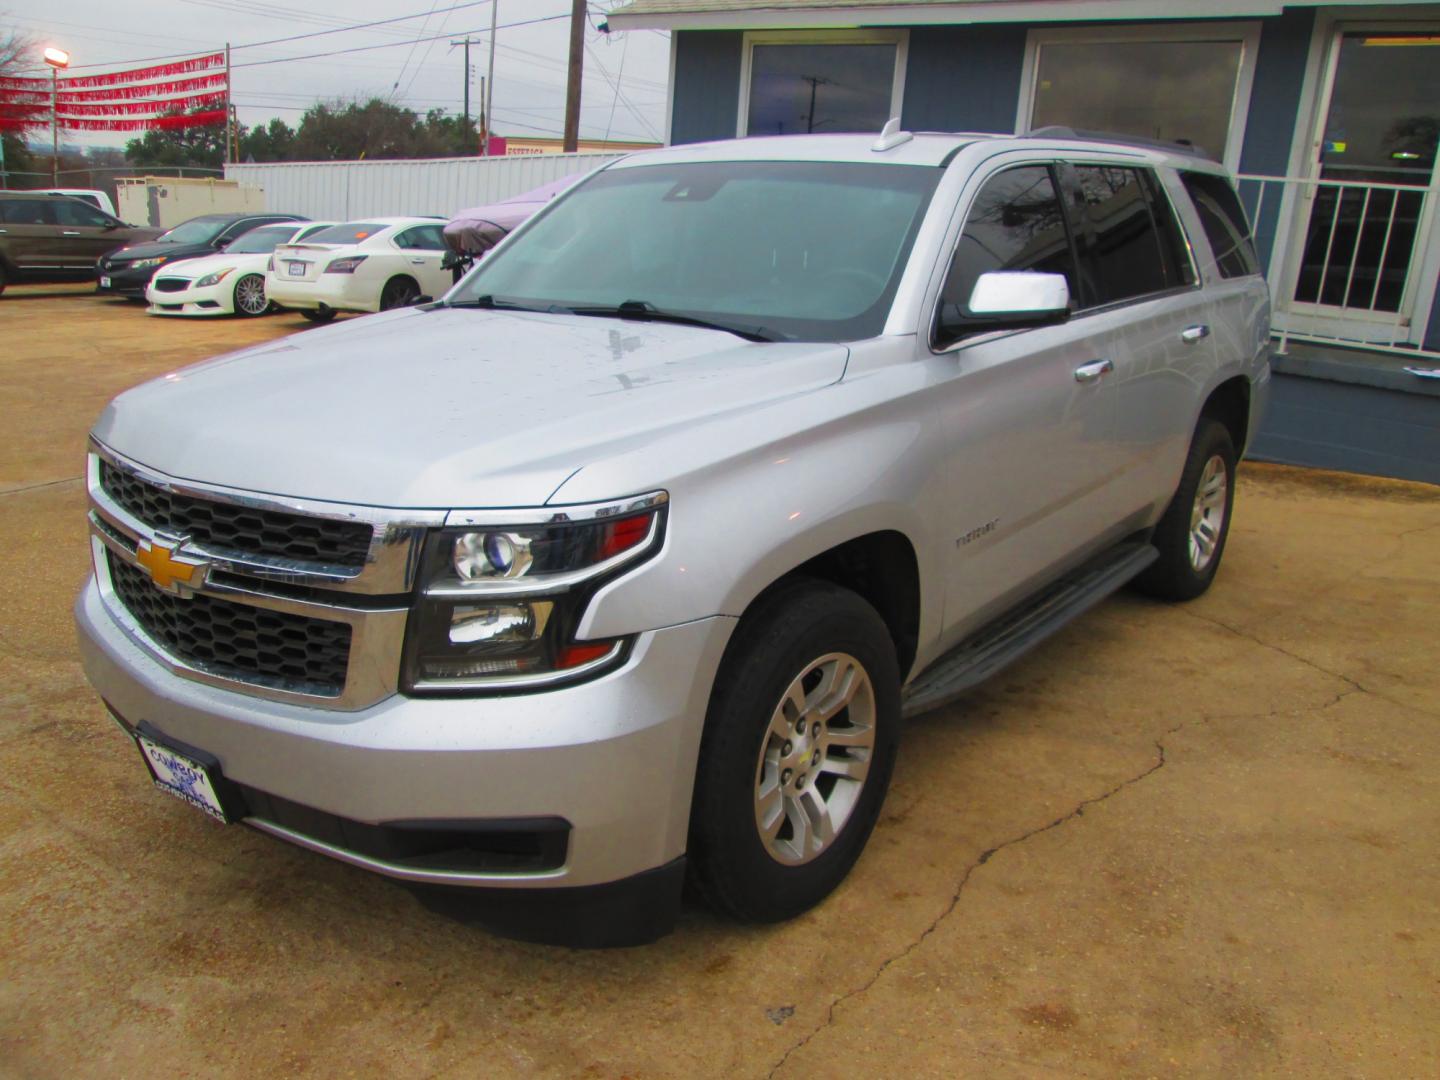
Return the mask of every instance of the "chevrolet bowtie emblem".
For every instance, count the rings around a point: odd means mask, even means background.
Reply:
[[[148,571],[155,585],[162,590],[179,594],[184,586],[198,587],[203,580],[204,564],[183,561],[175,557],[174,549],[141,541],[137,550],[136,559],[139,565]]]

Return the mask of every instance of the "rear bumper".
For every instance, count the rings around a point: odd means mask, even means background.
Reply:
[[[672,864],[684,854],[699,741],[711,683],[735,620],[711,618],[641,635],[625,666],[592,682],[542,693],[501,697],[408,698],[397,694],[362,712],[337,712],[260,699],[180,678],[163,667],[112,619],[92,578],[77,600],[75,611],[85,674],[116,714],[135,725],[144,722],[169,739],[204,751],[218,759],[225,778],[273,799],[246,799],[249,823],[307,848],[403,880],[431,885],[530,890],[604,885]],[[437,823],[478,830],[517,820],[560,819],[570,827],[562,861],[546,869],[492,869],[378,858],[358,842],[347,843],[344,822],[363,827],[414,827]],[[316,820],[341,819],[338,833],[274,811],[275,799],[314,813]],[[145,775],[137,759],[137,785]]]
[[[309,282],[290,280],[280,274],[272,272],[266,276],[266,295],[275,303],[285,308],[299,310],[316,310],[323,307],[343,311],[375,312],[379,310],[378,286],[372,286],[352,275],[334,274],[321,274],[318,280]]]

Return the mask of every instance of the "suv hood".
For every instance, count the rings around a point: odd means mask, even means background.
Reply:
[[[411,309],[352,320],[222,357],[162,377],[120,395],[105,409],[93,432],[101,442],[135,461],[178,478],[288,497],[406,508],[541,506],[579,467],[642,448],[659,435],[839,381],[849,352],[837,344],[750,343],[722,331],[616,319],[464,309]],[[655,461],[635,490],[665,482],[664,461]]]

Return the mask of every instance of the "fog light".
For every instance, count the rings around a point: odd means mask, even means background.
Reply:
[[[448,635],[450,643],[455,645],[476,644],[526,644],[540,637],[543,633],[553,607],[550,601],[474,606],[457,606],[452,612]]]

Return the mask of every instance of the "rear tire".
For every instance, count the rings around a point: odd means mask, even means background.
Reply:
[[[1175,495],[1153,534],[1152,541],[1161,557],[1135,579],[1136,589],[1158,598],[1171,601],[1189,601],[1206,592],[1220,567],[1231,519],[1235,486],[1236,453],[1227,428],[1211,418],[1200,419]]]
[[[252,317],[265,314],[269,309],[270,305],[265,292],[264,275],[250,274],[242,277],[235,284],[232,297],[232,302],[235,313],[243,317]]]
[[[333,320],[337,313],[336,309],[325,307],[314,309],[300,309],[301,316],[312,323],[321,324],[327,323]]]
[[[740,622],[722,663],[708,709],[699,760],[690,827],[689,864],[694,884],[715,909],[743,921],[770,922],[791,918],[819,903],[845,878],[869,839],[887,790],[899,741],[900,679],[895,649],[883,620],[869,604],[853,593],[824,582],[801,579],[762,598]]]
[[[379,305],[380,311],[385,311],[408,306],[420,295],[419,284],[407,276],[398,276],[389,280],[382,290]]]

